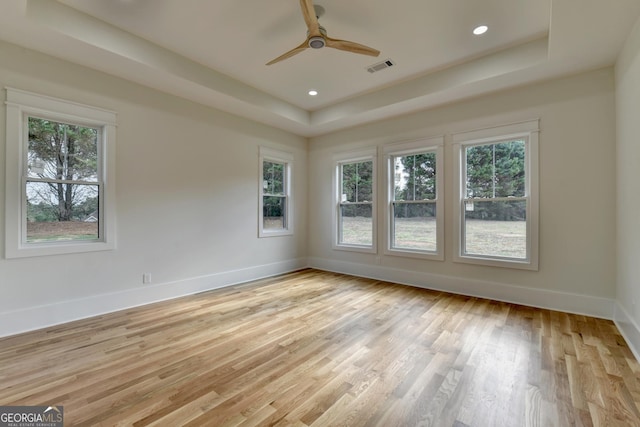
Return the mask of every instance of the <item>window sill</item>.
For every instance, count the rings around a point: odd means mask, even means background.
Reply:
[[[384,252],[385,255],[401,257],[421,259],[431,260],[438,261],[444,261],[444,254],[436,252],[429,252],[413,250],[397,249],[386,249]]]
[[[354,252],[367,253],[371,254],[372,253],[377,253],[377,252],[376,248],[370,246],[350,245],[342,244],[338,244],[340,245],[334,245],[333,248],[335,250],[349,251]]]
[[[455,256],[453,262],[479,265],[493,267],[516,269],[525,270],[538,271],[538,264],[529,260],[516,260],[504,259],[484,256]]]
[[[261,238],[277,237],[282,236],[289,236],[294,234],[292,230],[279,230],[277,231],[260,231],[258,237]]]
[[[99,242],[62,242],[58,243],[38,244],[28,244],[22,245],[16,248],[5,248],[5,255],[6,259],[46,256],[84,253],[102,251],[115,250],[115,243]]]

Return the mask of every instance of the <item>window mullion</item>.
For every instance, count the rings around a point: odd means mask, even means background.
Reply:
[[[463,202],[471,202],[475,203],[490,202],[511,202],[522,201],[526,201],[530,198],[527,195],[522,197],[505,197],[483,198],[462,198]]]
[[[54,183],[66,184],[75,185],[100,185],[102,181],[95,181],[67,180],[53,179],[41,178],[25,177],[24,179],[28,182]]]
[[[393,204],[424,204],[426,203],[433,204],[437,203],[437,200],[433,199],[427,199],[423,200],[408,200],[410,201],[396,200],[392,201]]]

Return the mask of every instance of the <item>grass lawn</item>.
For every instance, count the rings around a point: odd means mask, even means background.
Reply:
[[[284,217],[264,217],[263,220],[263,230],[282,230],[284,227]]]
[[[466,252],[469,254],[476,254],[515,258],[526,259],[526,221],[496,221],[474,220],[466,220]]]
[[[408,249],[417,250],[436,251],[436,222],[435,218],[421,218],[396,218],[395,223],[395,240],[392,247],[399,249]]]
[[[516,258],[526,258],[526,221],[496,221],[474,220],[466,220],[466,250],[468,254],[475,254]],[[414,218],[406,219],[396,218],[394,247],[404,249],[427,250],[435,251],[436,246],[436,230],[434,218]],[[351,244],[372,245],[372,223],[371,218],[357,217],[343,217],[343,243]]]
[[[98,238],[98,222],[62,221],[60,222],[27,222],[27,242],[33,243],[44,242],[66,241],[77,240],[92,240]]]

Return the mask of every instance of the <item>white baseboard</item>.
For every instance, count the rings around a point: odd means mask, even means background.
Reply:
[[[484,298],[528,306],[584,315],[611,320],[614,314],[614,301],[610,299],[548,290],[524,287],[488,281],[432,274],[428,273],[402,270],[378,265],[361,264],[313,257],[309,257],[308,261],[311,268],[353,275],[429,289],[476,297]]]
[[[275,263],[256,266],[238,270],[229,271],[167,283],[148,285],[124,291],[105,294],[12,311],[0,313],[0,337],[4,337],[90,317],[170,299],[277,275],[301,269],[307,267],[307,258],[301,258]]]
[[[640,327],[619,302],[616,302],[615,306],[614,321],[617,327],[633,353],[637,360],[640,360]]]

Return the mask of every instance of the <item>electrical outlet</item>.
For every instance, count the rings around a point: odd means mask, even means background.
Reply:
[[[143,284],[150,284],[151,282],[151,273],[143,273]]]

